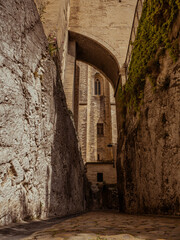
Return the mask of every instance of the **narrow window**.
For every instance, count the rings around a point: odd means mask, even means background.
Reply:
[[[97,160],[100,161],[100,154],[97,154]]]
[[[97,135],[99,136],[103,136],[104,134],[104,127],[103,123],[98,123],[97,126]]]
[[[97,81],[95,81],[95,95],[97,95]]]
[[[97,84],[98,82],[98,95],[101,95],[101,84],[99,80],[98,80]]]
[[[97,80],[96,78],[95,83],[95,95],[101,95],[101,84],[98,78]]]
[[[97,182],[103,182],[103,173],[97,173]]]

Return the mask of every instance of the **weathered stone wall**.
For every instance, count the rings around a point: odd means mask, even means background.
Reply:
[[[75,89],[75,80],[76,58],[76,46],[75,42],[73,42],[69,41],[68,46],[68,50],[65,73],[65,78],[63,84],[64,89],[67,101],[67,104],[70,111],[74,114],[75,95],[74,94],[77,89]]]
[[[130,213],[149,213],[180,214],[180,125],[180,58],[175,64],[166,52],[166,55],[160,59],[160,66],[161,72],[158,77],[156,90],[154,92],[150,83],[147,78],[144,94],[144,102],[137,117],[133,113],[129,113],[126,117],[126,122],[123,129],[119,134],[118,159],[118,182],[120,201],[120,209]]]
[[[64,82],[67,57],[68,43],[68,27],[69,23],[70,7],[70,0],[34,0],[37,6],[38,11],[43,25],[44,31],[47,37],[51,34],[55,36],[57,39],[57,41],[59,49],[61,65],[61,76],[62,82]]]
[[[78,133],[80,141],[83,159],[86,164],[86,206],[88,210],[101,209],[118,209],[118,202],[116,169],[113,165],[113,149],[106,146],[112,142],[116,143],[117,141],[116,109],[113,89],[107,79],[94,68],[82,62],[77,61],[77,65],[79,68],[79,110]],[[95,95],[95,80],[98,79],[101,83],[101,95]],[[104,135],[97,136],[97,123],[103,123],[104,127]],[[97,173],[103,173],[103,181],[98,183],[97,179]],[[112,161],[107,162],[108,160]]]
[[[86,195],[86,205],[88,210],[92,210],[109,209],[119,209],[118,200],[118,194],[117,185],[115,184],[106,184],[102,183],[94,184],[89,183]]]
[[[80,142],[81,148],[82,156],[84,163],[86,160],[87,142],[87,107],[88,97],[87,93],[88,85],[88,65],[86,64],[80,64],[80,62],[77,62],[77,65],[79,65],[79,110],[78,129],[78,134]]]
[[[129,38],[134,14],[135,7],[137,0],[124,0],[120,1],[116,0],[90,0],[86,1],[82,0],[71,0],[69,29],[74,32],[79,33],[88,37],[96,41],[110,51],[116,58],[120,66],[124,63],[127,50],[128,42]]]
[[[0,1],[0,24],[1,28],[0,41],[0,69],[1,73],[0,84],[0,181],[0,224],[6,224],[24,219],[44,218],[48,216],[53,216],[57,215],[61,216],[82,211],[84,207],[83,196],[83,166],[81,157],[78,148],[77,140],[74,128],[67,109],[65,98],[60,80],[60,69],[56,67],[49,55],[47,41],[33,0],[19,1],[8,0],[10,1]]]
[[[111,163],[107,163],[106,162],[102,163],[86,163],[87,172],[86,174],[88,181],[94,184],[96,184],[98,183],[97,178],[97,173],[103,173],[103,180],[104,184],[115,184],[117,183],[116,170],[116,169],[112,162]]]
[[[117,136],[116,113],[116,108],[114,104],[115,100],[113,96],[113,91],[111,86],[107,79],[94,68],[84,63],[78,61],[77,64],[79,67],[79,117],[78,132],[80,140],[82,152],[83,160],[86,162],[102,161],[113,160],[113,153],[111,148],[107,147],[108,144],[112,143],[112,138],[115,144],[117,141]],[[96,95],[94,87],[96,77],[101,81],[101,95]],[[104,130],[104,135],[97,135],[97,123],[102,123]],[[112,131],[114,135],[112,136]]]
[[[95,42],[87,42],[86,38],[86,45],[88,45],[88,49],[92,48],[99,52],[98,61],[92,62],[95,66],[104,69],[108,74],[115,87],[118,79],[119,68],[124,62],[133,18],[136,0],[120,1],[115,0],[105,1],[100,0],[96,1],[90,0],[91,1],[77,0],[73,1],[67,0],[35,0],[42,20],[46,36],[52,33],[55,33],[62,56],[61,69],[61,76],[63,83],[67,81],[67,86],[65,86],[65,93],[69,91],[72,94],[66,94],[68,105],[73,113],[72,101],[73,89],[68,90],[68,84],[70,80],[68,76],[65,80],[65,69],[69,64],[73,66],[75,64],[71,64],[72,59],[66,58],[68,41],[68,29],[71,31],[89,38],[95,41]],[[90,55],[88,61],[92,60]],[[98,46],[93,45],[97,42]],[[104,62],[104,68],[101,62]],[[74,85],[72,81],[70,85]],[[69,22],[69,15],[70,17],[70,25]]]
[[[116,104],[114,95],[114,91],[111,85],[110,86],[110,98],[111,110],[111,114],[112,130],[112,143],[115,144],[117,143],[117,121],[116,108]]]

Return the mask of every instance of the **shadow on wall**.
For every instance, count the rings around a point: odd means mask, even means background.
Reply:
[[[19,1],[8,0],[10,1],[0,1],[0,24],[3,29],[3,34],[0,34],[0,41],[1,75],[1,106],[0,113],[1,117],[0,156],[0,223],[2,225],[23,220],[31,220],[37,218],[44,218],[55,215],[61,216],[83,211],[84,207],[83,179],[84,175],[83,163],[78,148],[78,144],[74,127],[67,109],[65,98],[60,80],[60,68],[55,69],[54,62],[50,59],[47,39],[44,33],[42,25],[35,4],[33,0]],[[54,59],[56,63],[59,59]]]
[[[116,58],[111,52],[98,42],[84,35],[82,35],[76,32],[69,31],[69,40],[71,41],[75,41],[77,46],[76,45],[77,49],[76,56],[77,60],[84,62],[97,69],[107,78],[112,85],[114,89],[115,89],[120,79],[120,67],[118,62]]]
[[[86,187],[85,191],[86,203],[86,208],[88,211],[101,210],[105,210],[109,209],[114,210],[118,210],[119,208],[118,193],[116,184],[108,184],[104,183],[100,184],[93,184],[89,182],[87,178],[86,177],[86,181],[85,185]]]
[[[48,216],[64,216],[69,214],[73,214],[84,210],[84,168],[82,158],[78,147],[78,143],[74,126],[72,120],[71,120],[69,111],[68,111],[64,93],[62,83],[60,79],[60,67],[58,56],[53,58],[56,65],[57,76],[56,74],[56,82],[54,85],[54,95],[55,113],[54,140],[52,148],[52,155],[51,162],[52,168],[51,179],[50,202],[48,207],[49,211]],[[48,191],[48,185],[47,187],[47,193]]]

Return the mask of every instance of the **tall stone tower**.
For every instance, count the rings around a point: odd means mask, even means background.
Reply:
[[[113,161],[113,156],[112,149],[108,145],[116,143],[117,134],[115,105],[115,101],[113,95],[113,90],[110,84],[107,80],[102,74],[92,67],[82,62],[78,62],[77,64],[79,68],[79,109],[78,132],[79,134],[84,162],[109,161]]]
[[[113,92],[114,92],[112,87],[106,78],[98,71],[94,68],[86,64],[81,62],[77,62],[77,69],[79,81],[79,98],[78,121],[78,133],[80,140],[82,155],[84,162],[86,163],[89,179],[92,182],[96,182],[98,173],[104,174],[104,178],[106,173],[107,180],[109,176],[113,177],[113,184],[115,181],[115,174],[107,174],[112,171],[112,169],[115,165],[115,154],[114,147],[116,146],[117,138],[116,113],[115,98],[114,100]]]

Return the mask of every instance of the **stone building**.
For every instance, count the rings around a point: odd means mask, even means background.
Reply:
[[[110,184],[116,183],[115,158],[115,149],[117,141],[116,105],[115,107],[114,91],[112,87],[106,78],[99,72],[94,68],[86,64],[81,62],[77,62],[77,68],[79,79],[79,98],[78,121],[78,133],[80,140],[82,155],[83,159],[86,164],[87,170],[87,176],[89,181],[94,183],[106,181],[105,182]]]
[[[109,82],[98,70],[87,64],[77,60],[76,65],[75,86],[78,90],[74,94],[74,98],[79,103],[74,105],[74,117],[75,123],[78,133],[81,149],[82,157],[85,164],[86,174],[89,188],[85,190],[89,192],[86,197],[87,208],[92,209],[111,208],[118,208],[117,184],[116,167],[116,156],[117,134],[116,108],[113,88]]]
[[[134,111],[128,111],[126,98],[120,99],[118,94],[122,89],[126,79],[122,80],[123,64],[126,68],[131,59],[131,54],[127,55],[130,32],[135,34],[134,28],[131,32],[132,23],[137,25],[133,18],[135,11],[138,20],[140,15],[136,6],[137,0],[70,0],[46,0],[6,1],[0,0],[0,69],[1,73],[0,84],[0,212],[0,221],[1,225],[28,219],[46,218],[50,216],[66,216],[84,211],[86,206],[84,179],[84,167],[72,118],[73,113],[75,126],[79,131],[83,158],[93,173],[92,181],[103,180],[102,174],[105,168],[110,169],[108,164],[114,169],[112,162],[113,158],[112,149],[106,146],[116,142],[115,123],[115,106],[111,96],[112,90],[107,82],[100,72],[104,74],[113,87],[116,101],[118,134],[117,161],[117,170],[118,188],[121,210],[130,213],[145,213],[180,214],[180,165],[179,122],[180,110],[179,105],[180,53],[180,15],[178,1],[168,1],[173,5],[167,8],[164,3],[164,9],[160,9],[166,17],[166,10],[176,10],[176,17],[172,23],[167,36],[172,42],[172,49],[176,50],[177,62],[173,61],[168,50],[161,55],[158,50],[163,46],[159,45],[156,53],[159,67],[156,77],[156,90],[152,85],[148,76],[145,80],[143,93],[137,88],[133,89],[133,94],[141,93],[143,100],[138,113]],[[85,62],[91,66],[95,67],[98,71],[86,65],[82,66],[78,61]],[[49,36],[53,36],[53,42],[48,42]],[[143,1],[139,1],[142,10]],[[53,49],[49,48],[53,44]],[[99,169],[96,173],[97,165]]]

